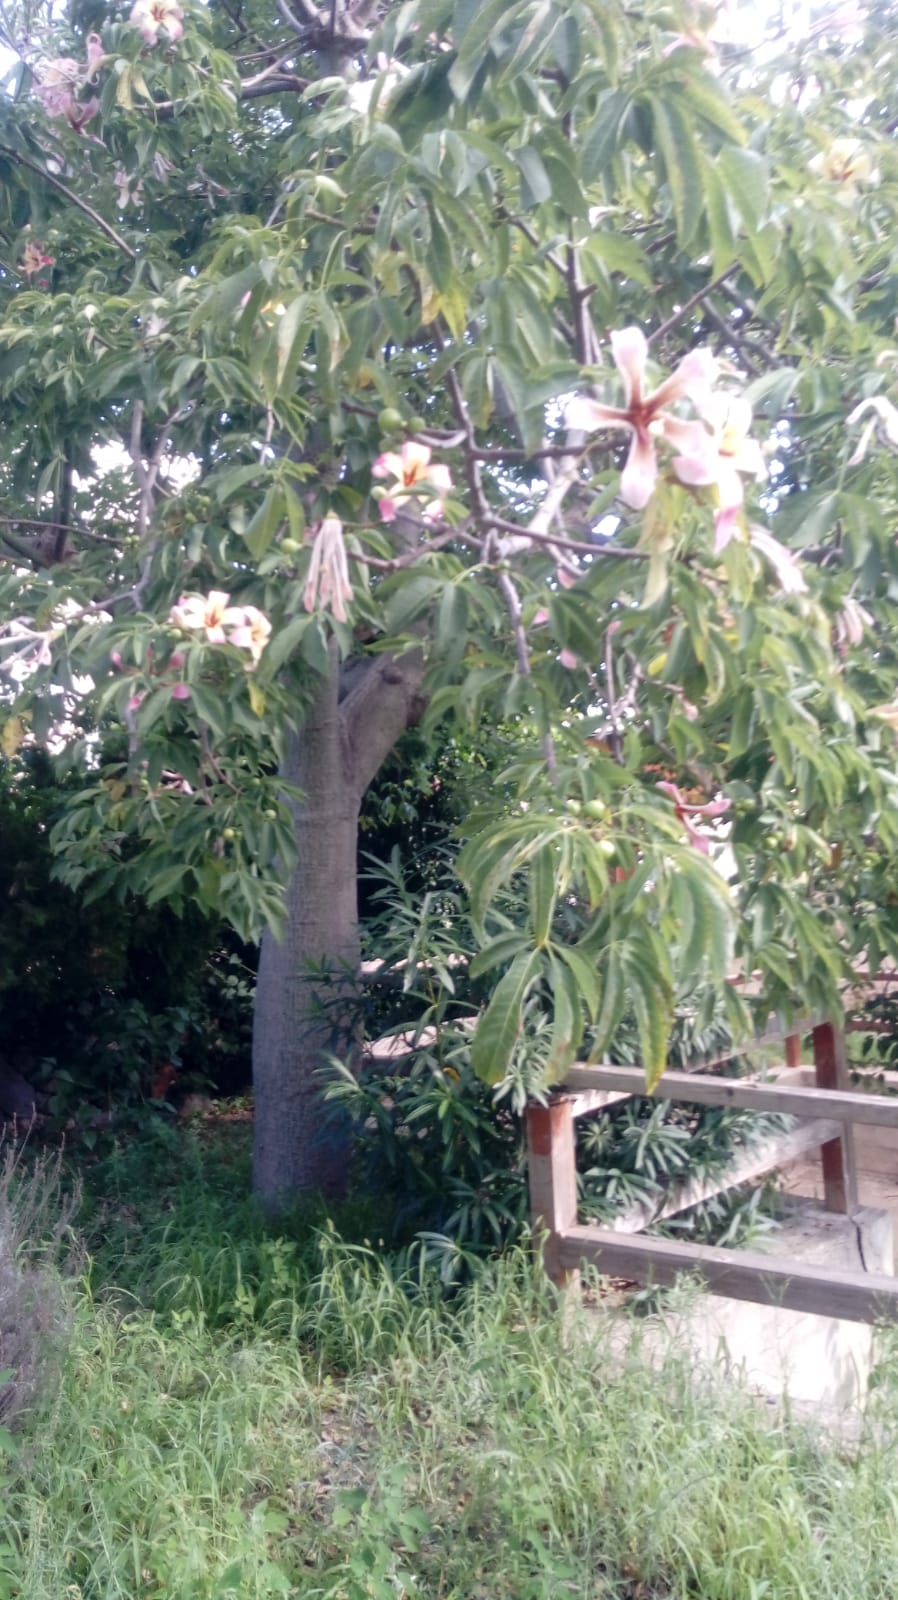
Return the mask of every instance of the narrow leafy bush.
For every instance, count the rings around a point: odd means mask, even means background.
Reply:
[[[60,1156],[42,1155],[26,1164],[12,1143],[0,1163],[0,1377],[0,1419],[6,1426],[37,1398],[55,1386],[70,1324],[71,1298],[63,1278],[81,1258],[69,1224],[77,1207],[77,1194],[62,1192]]]

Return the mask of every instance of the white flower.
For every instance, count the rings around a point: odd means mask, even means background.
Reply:
[[[183,36],[183,9],[177,0],[135,0],[129,19],[132,25],[136,27],[148,45],[152,46],[157,43],[160,31],[164,31],[170,41],[175,42]]]
[[[401,63],[389,58],[382,53],[377,56],[378,77],[361,77],[347,86],[347,97],[352,108],[359,116],[382,115],[389,97],[410,70]]]
[[[859,184],[876,184],[879,180],[879,173],[875,167],[868,145],[857,138],[838,138],[809,162],[809,169],[840,189],[840,198],[850,203],[854,198]]]

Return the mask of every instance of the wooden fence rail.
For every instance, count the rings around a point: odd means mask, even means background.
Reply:
[[[820,1148],[826,1209],[851,1216],[858,1209],[852,1129],[855,1122],[898,1129],[898,1098],[849,1090],[843,1031],[828,1021],[812,1024],[816,1088],[726,1078],[701,1071],[666,1073],[654,1092],[656,1098],[784,1113],[804,1120],[798,1129],[747,1155],[716,1182],[687,1183],[665,1194],[657,1207],[638,1206],[605,1228],[578,1223],[575,1120],[646,1092],[641,1068],[576,1064],[547,1105],[530,1104],[527,1111],[531,1213],[535,1229],[544,1237],[545,1268],[556,1283],[565,1283],[584,1261],[608,1275],[667,1286],[683,1273],[699,1274],[711,1293],[862,1322],[898,1321],[898,1280],[887,1276],[830,1270],[747,1251],[722,1249],[647,1237],[637,1231],[653,1220],[676,1213],[736,1183],[777,1167],[803,1149]],[[784,1040],[780,1027],[769,1037]],[[765,1035],[752,1042],[755,1047],[768,1041]],[[796,1050],[789,1045],[790,1065]]]

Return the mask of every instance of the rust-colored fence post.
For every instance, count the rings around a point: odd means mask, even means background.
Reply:
[[[544,1248],[544,1264],[549,1277],[558,1287],[568,1283],[572,1275],[560,1264],[557,1235],[577,1222],[577,1193],[573,1102],[568,1097],[557,1097],[546,1105],[530,1104],[527,1110],[528,1163],[531,1216],[535,1236],[548,1230]]]
[[[854,1149],[853,1128],[846,1124],[841,1136],[822,1145],[821,1152],[824,1186],[824,1203],[827,1210],[850,1214],[858,1205]],[[821,1089],[844,1090],[850,1088],[844,1033],[830,1021],[814,1027],[812,1036],[816,1085]]]
[[[797,1034],[786,1035],[785,1042],[785,1066],[791,1070],[801,1066],[801,1036]]]

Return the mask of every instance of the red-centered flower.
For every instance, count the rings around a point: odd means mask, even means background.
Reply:
[[[695,804],[687,802],[678,786],[669,782],[658,782],[655,787],[672,798],[676,816],[682,822],[690,844],[705,855],[711,854],[708,838],[696,827],[693,817],[714,818],[724,815],[729,809],[732,803],[728,797],[717,801]]]
[[[403,506],[413,501],[426,521],[436,520],[442,515],[444,498],[453,488],[449,466],[431,461],[432,453],[428,446],[407,440],[398,452],[386,452],[377,458],[372,468],[372,475],[380,480],[393,477],[394,481],[379,499],[379,513],[383,521],[392,521]],[[419,490],[435,491],[435,498],[421,504]]]
[[[630,327],[610,333],[614,361],[624,381],[624,405],[616,408],[585,396],[576,396],[566,407],[565,426],[590,432],[607,429],[627,431],[634,435],[621,479],[620,496],[632,509],[643,510],[653,493],[658,473],[656,446],[659,441],[666,442],[685,456],[699,458],[711,442],[703,423],[676,418],[664,409],[679,400],[689,399],[700,413],[708,406],[717,372],[717,362],[707,349],[694,350],[684,357],[675,371],[653,390],[646,392],[647,341],[640,328]]]

